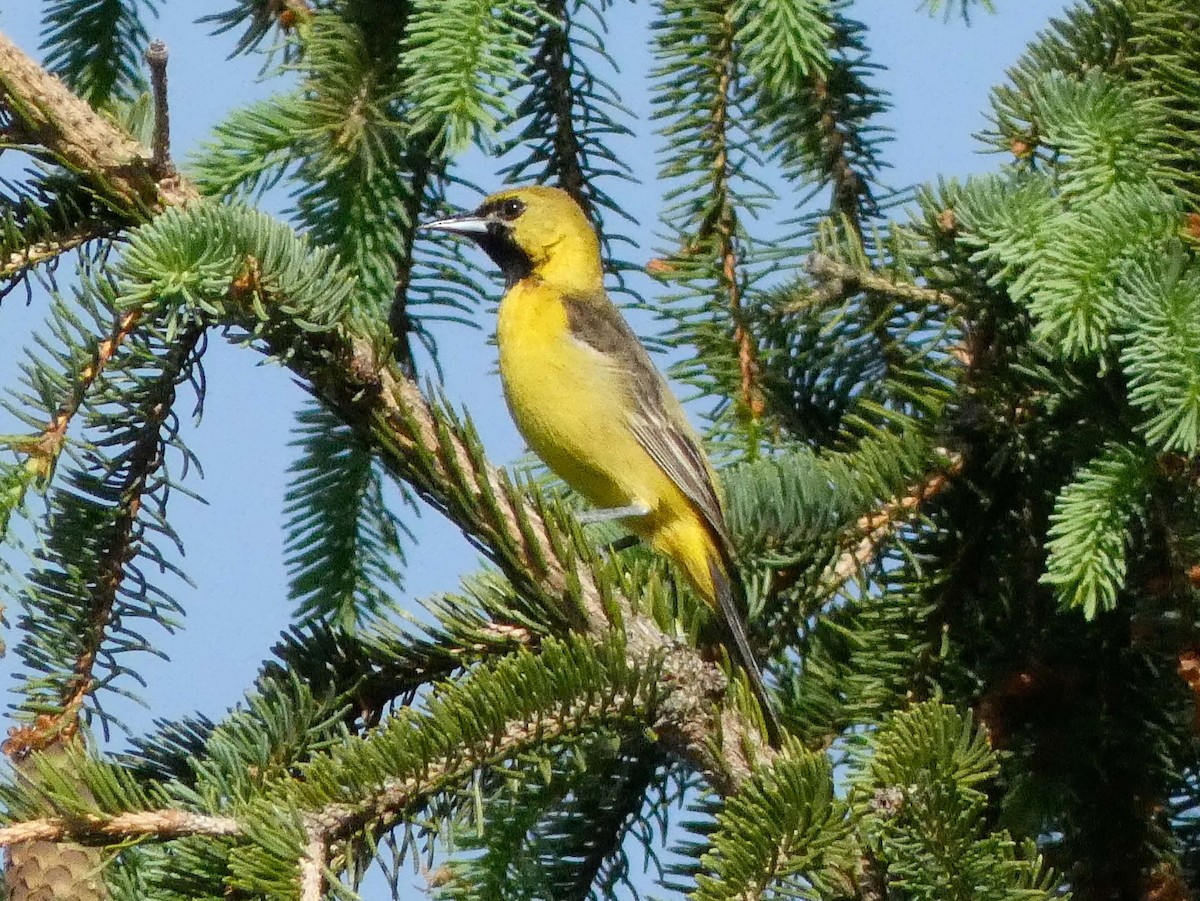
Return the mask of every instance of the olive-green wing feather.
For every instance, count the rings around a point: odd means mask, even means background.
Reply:
[[[686,495],[720,542],[722,554],[728,556],[730,545],[720,500],[716,492],[709,463],[685,417],[682,408],[639,340],[618,310],[603,293],[592,296],[567,296],[565,302],[569,327],[574,337],[612,360],[614,365],[625,374],[627,387],[633,400],[628,424],[639,443],[654,461]]]
[[[602,293],[594,296],[564,298],[572,336],[613,360],[613,365],[625,374],[627,387],[634,401],[628,425],[638,441],[657,465],[679,486],[710,529],[722,559],[709,561],[715,600],[734,655],[747,674],[752,689],[762,709],[770,742],[778,748],[782,732],[747,633],[744,614],[745,598],[732,563],[730,543],[719,498],[714,487],[712,471],[677,399],[616,307]]]

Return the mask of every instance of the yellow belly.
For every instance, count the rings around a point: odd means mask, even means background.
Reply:
[[[656,544],[656,533],[680,511],[691,506],[639,443],[628,425],[628,398],[622,374],[600,353],[575,339],[570,333],[565,312],[554,293],[541,286],[518,284],[506,295],[500,307],[498,327],[499,363],[506,399],[516,425],[532,450],[561,478],[596,507],[609,508],[640,505],[652,512],[647,516],[628,519],[627,527]]]

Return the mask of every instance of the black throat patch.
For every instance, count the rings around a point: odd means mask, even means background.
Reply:
[[[499,267],[505,278],[507,289],[531,274],[533,266],[532,261],[526,252],[519,247],[513,239],[511,230],[501,223],[490,222],[486,234],[472,236],[481,248]]]

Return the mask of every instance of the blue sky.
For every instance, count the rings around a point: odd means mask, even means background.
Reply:
[[[209,501],[206,506],[177,494],[174,520],[188,553],[181,564],[197,586],[178,585],[176,594],[188,612],[182,631],[169,637],[152,630],[148,636],[170,655],[170,662],[146,658],[138,662],[149,687],[141,691],[149,710],[115,697],[105,703],[139,732],[155,717],[176,717],[198,711],[216,718],[241,697],[289,616],[280,527],[294,411],[304,396],[288,372],[213,336],[205,367],[209,386],[203,423],[189,430],[189,443],[204,466],[205,478],[190,485]],[[874,60],[887,68],[876,80],[890,91],[893,108],[882,120],[895,134],[885,154],[893,166],[886,176],[896,188],[936,178],[995,169],[1003,160],[981,154],[971,135],[984,127],[987,95],[1035,33],[1065,5],[1059,0],[997,0],[998,14],[975,13],[971,26],[916,12],[916,0],[866,0],[853,11],[870,25]],[[231,35],[211,38],[195,18],[231,6],[230,0],[170,1],[149,31],[168,43],[174,154],[183,161],[228,111],[273,89],[259,81],[257,60],[225,59],[234,46]],[[494,321],[481,312],[477,331],[451,325],[438,330],[449,395],[470,409],[494,461],[513,462],[523,451],[502,403],[489,337]],[[417,598],[456,587],[457,575],[474,568],[477,558],[453,528],[428,511],[414,527],[423,539],[410,553],[406,596]],[[646,7],[615,4],[611,48],[623,71],[613,80],[633,112],[645,112],[644,75],[653,62],[643,37]],[[631,232],[641,245],[628,256],[645,261],[656,249],[654,139],[649,132],[627,143],[627,157],[642,186],[609,186],[641,223]],[[20,352],[43,315],[45,300],[37,295],[27,309],[19,292],[0,304],[0,388],[14,385]],[[0,29],[29,53],[37,53],[40,2],[0,0]],[[482,186],[496,185],[492,161],[474,153],[467,176]],[[11,655],[0,662],[5,687],[15,662]],[[267,208],[283,209],[286,198],[270,197]],[[13,428],[6,414],[0,413],[0,434]],[[18,611],[12,599],[7,602],[10,624]],[[13,645],[18,637],[10,628],[4,640]]]

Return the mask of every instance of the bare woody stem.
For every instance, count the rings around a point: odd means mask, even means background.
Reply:
[[[956,299],[948,293],[910,283],[899,282],[872,270],[859,268],[842,262],[821,253],[813,253],[807,260],[806,269],[820,285],[819,294],[820,299],[840,298],[860,290],[933,307],[951,308],[957,305]],[[784,312],[792,312],[808,305],[810,301],[801,301],[784,308]]]
[[[328,850],[328,840],[321,829],[310,829],[309,838],[304,855],[300,863],[301,876],[300,901],[320,901],[325,897],[327,886],[326,873]]]
[[[169,109],[167,85],[167,71],[168,51],[165,43],[157,39],[151,42],[146,54],[146,59],[150,70],[152,94],[154,105],[154,128],[152,142],[151,171],[158,178],[170,178],[178,175],[170,156],[170,136]]]

